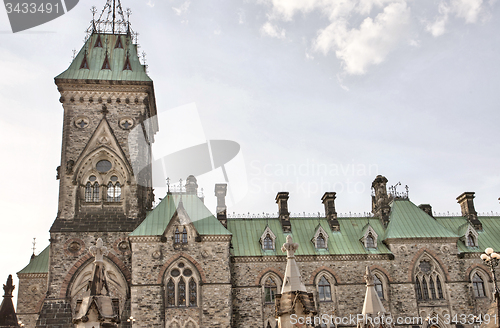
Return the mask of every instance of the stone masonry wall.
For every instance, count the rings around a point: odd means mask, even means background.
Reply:
[[[19,276],[19,286],[16,311],[18,318],[24,324],[26,328],[34,328],[41,309],[43,300],[47,290],[47,274],[23,274]]]

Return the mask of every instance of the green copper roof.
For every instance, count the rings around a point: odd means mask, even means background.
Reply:
[[[158,236],[162,235],[175,212],[182,199],[182,204],[195,228],[200,235],[229,235],[231,234],[214,216],[208,209],[197,195],[191,195],[183,194],[182,197],[178,194],[169,194],[149,213],[146,218],[129,236]]]
[[[47,246],[43,251],[32,259],[31,259],[29,264],[24,268],[16,274],[20,274],[43,273],[48,273],[49,265],[49,246]]]
[[[125,35],[109,34],[99,34],[95,33],[91,35],[70,65],[68,69],[56,77],[56,79],[106,80],[121,81],[139,81],[150,82],[152,81],[145,71],[145,67],[140,62],[137,53],[137,45],[132,43],[129,36]],[[107,52],[110,69],[102,69]],[[128,55],[130,66],[130,70],[124,69]],[[88,68],[81,68],[85,57],[86,59]],[[123,48],[116,48],[119,37]],[[100,37],[101,47],[96,46]]]
[[[369,223],[379,236],[383,235],[384,231],[382,225],[378,219],[356,218],[339,218],[340,228],[340,232],[332,232],[327,222],[326,218],[291,218],[292,231],[293,241],[299,243],[299,248],[295,254],[300,255],[346,254],[389,254],[390,252],[383,243],[379,243],[377,249],[366,249],[360,240],[363,235],[363,228]],[[279,219],[275,218],[239,219],[228,219],[228,229],[233,234],[232,243],[234,256],[253,256],[286,255],[281,251],[281,247],[286,241],[286,237],[287,233],[283,233]],[[259,239],[268,225],[276,236],[275,246],[275,250],[263,250]],[[312,240],[319,225],[328,233],[328,249],[316,249]]]
[[[384,239],[397,238],[448,238],[459,237],[456,233],[449,230],[419,208],[409,200],[394,200],[391,205],[390,221],[386,230]]]
[[[483,230],[478,232],[478,247],[467,247],[462,239],[457,242],[459,252],[483,252],[486,248],[490,247],[497,251],[500,250],[500,239],[497,237],[500,236],[500,217],[490,216],[486,217],[477,217],[482,224]],[[436,217],[437,222],[438,222],[449,230],[457,233],[461,237],[463,236],[462,231],[464,234],[468,225],[467,219],[463,217]],[[465,231],[463,228],[465,224]]]

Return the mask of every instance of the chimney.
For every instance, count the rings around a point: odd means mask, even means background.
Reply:
[[[467,218],[470,223],[471,223],[476,230],[482,230],[482,225],[477,216],[477,212],[475,210],[473,201],[475,192],[465,192],[456,198],[461,207],[462,216]]]
[[[216,184],[215,187],[215,195],[217,198],[217,209],[216,207],[217,218],[226,229],[227,227],[227,207],[225,201],[225,197],[227,193],[227,184]]]
[[[379,174],[375,179],[372,184],[373,193],[372,198],[372,213],[381,220],[385,227],[387,227],[389,220],[390,207],[389,204],[390,200],[391,200],[387,194],[386,186],[388,181],[387,178]]]
[[[425,212],[425,213],[434,218],[432,211],[432,206],[429,204],[422,204],[418,206],[419,208]]]
[[[328,221],[330,227],[332,231],[340,231],[340,225],[338,220],[337,219],[337,214],[335,209],[335,205],[336,193],[334,192],[325,192],[325,193],[321,199],[323,204],[324,204],[325,210],[325,215]]]
[[[186,194],[197,195],[197,189],[198,187],[196,178],[192,175],[191,175],[187,177],[186,182]]]
[[[282,226],[283,232],[291,232],[291,226],[288,209],[288,205],[287,203],[289,196],[289,192],[279,192],[276,197],[276,202],[278,205],[278,211],[280,222]]]

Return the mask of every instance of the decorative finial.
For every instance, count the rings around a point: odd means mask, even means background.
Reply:
[[[166,180],[167,184],[167,193],[171,192],[170,191],[170,179],[168,176]]]
[[[3,297],[13,297],[13,295],[12,294],[15,288],[15,287],[13,284],[13,282],[12,275],[9,275],[7,281],[7,283],[3,285],[3,288],[5,293]]]
[[[179,180],[180,190],[181,193],[182,191],[182,183],[183,181],[181,177]]]
[[[72,50],[73,55],[72,56],[72,60],[74,60],[75,59],[77,50],[75,49]]]
[[[32,247],[32,254],[31,258],[33,259],[35,256],[36,242],[36,238],[33,238]]]
[[[92,246],[89,251],[95,258],[94,262],[103,262],[103,257],[109,253],[107,252],[109,252],[107,247],[103,246],[103,242],[101,238],[98,238],[96,242],[96,246]]]
[[[374,286],[374,276],[371,272],[371,271],[368,266],[366,268],[366,272],[364,276],[364,278],[366,282],[366,286]]]
[[[295,252],[299,247],[298,243],[294,243],[291,235],[287,235],[285,245],[284,243],[281,249],[282,251],[287,253],[287,258],[293,258]]]

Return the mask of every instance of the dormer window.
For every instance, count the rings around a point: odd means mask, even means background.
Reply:
[[[315,246],[316,249],[327,249],[328,241],[328,235],[321,225],[318,225],[316,232],[313,238],[313,242]]]
[[[466,246],[470,248],[477,247],[478,247],[478,234],[476,230],[469,224],[466,231],[464,236],[462,240],[464,240]]]
[[[319,234],[319,235],[316,240],[316,248],[320,249],[324,249],[326,248],[325,239],[322,234]]]
[[[361,239],[361,241],[366,249],[376,249],[377,247],[377,240],[378,236],[374,229],[369,225],[367,225],[364,235]]]
[[[273,240],[269,234],[268,233],[264,239],[263,246],[264,250],[272,250],[274,249],[273,244]]]
[[[260,241],[262,248],[262,250],[275,250],[275,244],[276,236],[269,227],[270,226],[267,226],[264,232],[261,236]]]
[[[366,238],[365,242],[366,244],[365,248],[375,248],[375,244],[373,236],[370,233]]]
[[[177,244],[186,244],[188,243],[188,239],[186,227],[183,227],[183,229],[182,234],[179,230],[179,226],[178,228],[177,226],[174,235],[174,243]]]

